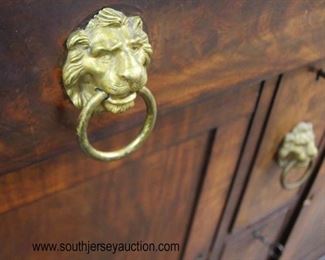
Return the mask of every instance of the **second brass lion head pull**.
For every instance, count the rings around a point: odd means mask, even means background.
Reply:
[[[278,152],[278,163],[281,168],[283,168],[280,179],[282,187],[286,189],[293,189],[297,188],[303,184],[307,180],[311,173],[310,167],[312,162],[315,158],[317,156],[318,150],[315,143],[315,136],[313,131],[313,127],[311,123],[300,122],[291,132],[287,133],[280,148]],[[306,170],[305,174],[298,180],[294,182],[289,182],[287,178],[291,169],[295,168],[305,168]]]
[[[122,158],[139,147],[149,135],[155,123],[157,111],[155,99],[149,90],[145,86],[147,82],[147,75],[146,68],[150,61],[152,50],[147,34],[143,31],[141,18],[137,16],[127,17],[122,13],[110,8],[104,8],[92,18],[84,29],[78,29],[70,35],[67,41],[68,54],[63,69],[63,82],[68,95],[75,106],[82,109],[77,130],[81,146],[88,154],[97,159],[109,161]],[[108,111],[114,113],[120,113],[132,108],[138,93],[144,99],[147,109],[147,114],[144,126],[138,136],[127,146],[119,150],[111,152],[104,152],[96,150],[88,141],[87,132],[88,121],[94,112]]]

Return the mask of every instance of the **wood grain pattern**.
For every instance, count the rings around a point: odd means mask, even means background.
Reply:
[[[306,68],[288,74],[283,77],[264,135],[261,134],[275,86],[264,88],[259,109],[254,111],[257,98],[261,92],[260,81],[325,57],[325,0],[287,0],[174,1],[116,0],[72,0],[42,1],[4,0],[0,12],[0,64],[2,69],[0,95],[0,259],[46,259],[70,258],[77,255],[54,253],[32,253],[31,242],[91,240],[129,241],[142,240],[179,242],[182,247],[181,252],[164,254],[146,253],[118,255],[116,259],[179,259],[182,251],[187,259],[198,256],[218,256],[222,247],[226,245],[223,257],[259,257],[265,253],[246,235],[247,227],[287,204],[298,193],[281,190],[278,180],[279,170],[273,160],[273,156],[283,136],[298,122],[304,120],[314,122],[318,140],[324,132],[324,81],[315,81],[315,73]],[[148,142],[137,152],[123,160],[108,164],[97,162],[82,154],[76,140],[75,127],[79,111],[72,106],[64,93],[61,82],[61,69],[65,55],[64,41],[71,32],[104,6],[109,6],[129,14],[142,16],[154,50],[148,85],[156,97],[159,110],[157,126]],[[100,149],[118,148],[134,136],[144,117],[144,106],[140,103],[134,110],[119,116],[104,114],[91,121],[90,140]],[[218,129],[206,177],[202,179],[212,129]],[[254,120],[247,142],[248,146],[236,170],[244,137],[253,114]],[[275,239],[281,222],[276,220],[266,231]],[[95,259],[107,259],[107,254],[95,254]],[[77,259],[90,259],[87,255],[78,254]],[[216,230],[218,239],[212,242]],[[257,146],[260,137],[265,139]],[[324,62],[316,65],[324,68]]]
[[[15,0],[3,2],[0,12],[0,36],[2,40],[0,44],[0,63],[2,70],[0,104],[0,172],[4,173],[45,159],[72,148],[77,147],[74,130],[78,113],[68,101],[61,86],[61,66],[64,60],[64,42],[71,31],[104,6],[110,6],[130,14],[140,14],[143,18],[155,52],[149,76],[149,85],[156,97],[161,112],[198,100],[214,92],[250,81],[256,82],[261,79],[315,60],[325,56],[324,47],[325,40],[323,26],[325,19],[325,4],[323,0],[308,1],[304,0],[274,1],[257,0],[205,1],[151,1],[138,0],[126,2],[101,0],[95,1],[60,0],[56,1],[29,1]],[[127,119],[123,126],[113,126],[105,120],[96,122],[93,131],[110,128],[117,132],[122,128],[127,129],[140,119],[135,110]]]
[[[259,85],[248,86],[232,91],[227,91],[214,96],[210,96],[191,106],[182,107],[177,110],[162,114],[158,118],[155,129],[143,147],[133,154],[121,160],[108,163],[95,161],[84,154],[79,147],[70,150],[66,153],[60,154],[10,173],[0,177],[0,213],[4,212],[70,187],[89,178],[111,171],[130,163],[136,163],[152,153],[168,147],[175,144],[183,142],[208,131],[213,128],[220,127],[225,124],[230,120],[249,120],[254,108],[254,103],[258,95],[259,89]],[[115,133],[109,129],[98,131],[92,139],[96,147],[104,150],[118,147],[135,136],[138,129],[130,127],[128,131],[124,130],[119,133]],[[105,138],[109,133],[113,134],[109,138]],[[73,159],[74,164],[70,163]],[[237,95],[236,99],[232,98]],[[76,169],[84,169],[81,171]]]
[[[91,255],[75,252],[33,252],[31,243],[44,242],[77,242],[81,241],[100,242],[132,242],[141,241],[160,243],[170,242],[179,243],[182,247],[196,192],[198,180],[201,176],[208,138],[207,133],[190,140],[152,154],[141,160],[124,166],[112,171],[108,171],[104,174],[69,189],[15,210],[0,215],[0,238],[1,244],[0,259],[112,259],[113,255],[107,252],[92,253]],[[127,252],[114,255],[114,259],[178,259],[180,252]],[[70,160],[65,162],[65,167],[73,166],[76,174],[85,170],[84,165],[73,160],[74,155],[70,153]],[[47,169],[61,166],[54,161]],[[86,169],[90,171],[99,171],[97,167]],[[105,171],[104,167],[100,170]]]
[[[304,203],[304,205],[294,226],[294,228],[289,237],[289,240],[286,244],[284,253],[281,259],[285,260],[298,259],[296,260],[317,259],[325,254],[325,247],[324,249],[325,241],[325,210],[324,201],[325,191],[324,187],[325,179],[325,164],[324,161],[312,188],[307,197]]]
[[[229,191],[231,181],[233,177],[241,149],[248,126],[249,122],[245,119],[232,121],[231,122],[217,129],[217,133],[213,143],[212,151],[210,155],[207,171],[201,191],[199,200],[195,210],[195,213],[193,221],[191,225],[191,230],[186,247],[186,251],[182,259],[205,259],[209,254],[210,247],[212,243],[218,224],[221,219],[221,213],[225,206],[227,195]]]
[[[276,243],[279,236],[283,228],[283,225],[286,221],[286,215],[288,209],[284,209],[271,216],[265,221],[259,224],[259,226],[255,226],[241,233],[230,236],[227,240],[226,245],[222,253],[221,260],[230,260],[245,259],[254,260],[271,259],[272,253],[272,248],[264,244],[253,236],[253,233],[257,231],[267,239],[269,243]]]
[[[302,121],[310,122],[313,124],[317,145],[324,134],[325,128],[324,116],[325,114],[325,106],[322,105],[325,99],[325,95],[324,80],[316,80],[316,73],[307,66],[294,72],[290,73],[284,75],[280,84],[280,88],[278,92],[262,142],[246,189],[234,227],[235,230],[243,228],[284,205],[294,198],[299,190],[285,190],[281,187],[279,179],[281,171],[275,160],[276,154],[283,137],[297,124]],[[324,68],[324,62],[313,65],[316,67]],[[296,175],[303,174],[303,171],[296,171]]]
[[[223,213],[221,222],[219,223],[217,235],[213,245],[211,248],[211,259],[217,259],[220,255],[221,250],[224,246],[225,240],[233,223],[233,219],[242,197],[246,183],[249,172],[250,174],[251,167],[257,152],[257,148],[270,110],[271,108],[272,101],[276,92],[278,77],[274,78],[274,79],[263,82],[259,98],[258,98],[252,121],[244,148],[243,153],[238,166],[235,177],[232,184],[231,191],[228,196],[226,206]]]

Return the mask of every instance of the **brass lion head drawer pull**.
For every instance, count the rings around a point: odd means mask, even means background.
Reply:
[[[149,89],[145,87],[147,80],[146,68],[150,61],[152,50],[147,34],[143,31],[141,18],[137,16],[127,17],[122,13],[110,8],[104,8],[90,20],[85,28],[74,31],[69,37],[66,44],[68,51],[67,57],[63,69],[63,80],[65,89],[73,104],[81,110],[77,132],[82,149],[91,156],[97,159],[107,161],[119,159],[129,154],[140,147],[150,134],[156,121],[157,109],[155,100]],[[87,135],[87,126],[92,115],[97,112],[108,111],[114,113],[121,113],[133,107],[137,94],[143,98],[147,108],[147,114],[143,128],[136,138],[123,148],[112,152],[105,152],[97,150],[89,143]]]
[[[299,187],[307,180],[311,173],[311,168],[312,162],[316,157],[318,152],[317,148],[315,144],[315,137],[312,124],[310,123],[300,122],[291,132],[287,133],[281,146],[278,153],[278,163],[281,168],[283,168],[280,179],[282,187],[286,189],[294,189]],[[293,182],[289,182],[288,177],[290,170],[294,168],[306,168],[304,175],[298,180]]]

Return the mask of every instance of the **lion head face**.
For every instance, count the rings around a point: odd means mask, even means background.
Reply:
[[[312,124],[304,122],[300,122],[291,132],[287,133],[281,146],[278,155],[278,161],[280,166],[284,168],[292,161],[296,161],[296,166],[303,167],[307,167],[311,160],[312,160],[317,156],[318,150],[315,144],[315,136]]]
[[[90,98],[94,95],[96,90],[99,89],[107,93],[109,97],[102,103],[102,107],[98,110],[106,110],[116,113],[122,112],[133,106],[136,95],[136,91],[140,90],[147,83],[147,75],[146,68],[149,63],[152,51],[147,34],[143,31],[141,17],[127,17],[120,12],[106,7],[91,19],[85,29],[80,29],[72,33],[67,42],[68,55],[63,70],[63,81],[68,94],[75,106],[79,108],[84,107]]]

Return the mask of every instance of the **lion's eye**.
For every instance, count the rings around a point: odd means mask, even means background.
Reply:
[[[91,54],[95,57],[100,57],[105,56],[110,54],[110,51],[109,51],[105,49],[93,49],[91,52]]]
[[[140,48],[141,50],[142,45],[139,43],[132,43],[134,44],[130,44],[130,48],[135,51],[139,50]]]
[[[115,53],[119,50],[118,46],[112,46],[114,47],[107,49],[109,48],[96,47],[91,49],[91,55],[95,57],[111,56],[112,55]]]

